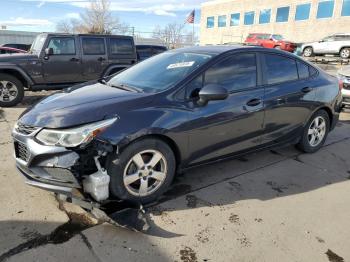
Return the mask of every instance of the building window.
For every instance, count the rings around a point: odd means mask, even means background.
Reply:
[[[309,18],[310,11],[311,5],[310,3],[306,4],[303,4],[297,5],[296,9],[295,18],[296,21],[303,20],[308,20]]]
[[[244,25],[250,25],[254,24],[254,18],[255,14],[254,11],[249,11],[251,12],[246,12],[244,16]]]
[[[214,26],[214,17],[207,17],[207,28],[213,28]]]
[[[341,12],[341,16],[350,16],[350,0],[343,0],[342,10]]]
[[[259,24],[261,24],[270,23],[271,13],[271,9],[264,9],[266,10],[262,10],[260,11],[259,20]]]
[[[240,17],[240,13],[234,13],[236,14],[231,14],[230,26],[238,26],[239,24]]]
[[[218,27],[226,27],[226,15],[220,15],[222,16],[218,16]]]
[[[288,20],[289,15],[289,11],[290,7],[288,5],[287,7],[283,7],[277,8],[276,21],[277,22],[287,22]]]
[[[318,3],[317,17],[318,19],[323,18],[329,18],[333,16],[334,4],[334,0],[329,0],[325,1],[322,1]]]

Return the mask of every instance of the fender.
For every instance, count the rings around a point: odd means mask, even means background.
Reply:
[[[105,70],[102,74],[102,75],[100,76],[105,77],[109,76],[111,72],[115,69],[120,69],[122,70],[131,66],[133,65],[130,64],[114,64],[116,65],[111,65],[105,69]]]
[[[7,63],[0,63],[0,71],[3,70],[12,70],[17,72],[18,73],[28,82],[29,86],[34,85],[34,83],[30,76],[20,67],[16,65]]]

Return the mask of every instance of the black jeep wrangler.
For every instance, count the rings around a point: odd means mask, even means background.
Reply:
[[[132,37],[128,36],[104,35],[82,35],[60,34],[44,33],[37,36],[33,43],[29,52],[25,54],[0,55],[0,107],[9,107],[20,103],[24,96],[24,91],[55,90],[64,88],[75,84],[97,79],[113,74],[134,64],[137,60],[137,56],[134,42]]]

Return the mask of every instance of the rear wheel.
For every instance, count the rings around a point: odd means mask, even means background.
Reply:
[[[308,153],[312,153],[318,151],[323,145],[327,137],[329,131],[330,123],[329,117],[327,112],[323,110],[319,110],[312,116],[305,128],[301,139],[297,146],[303,151]]]
[[[14,106],[21,102],[24,96],[24,88],[22,83],[18,79],[11,75],[7,74],[0,74],[0,106],[3,107],[9,107]]]
[[[350,48],[342,48],[339,55],[340,55],[340,57],[344,59],[348,59],[350,56]]]
[[[305,57],[309,57],[313,56],[314,52],[313,54],[313,48],[311,47],[306,47],[303,51],[303,56]]]
[[[110,189],[112,195],[121,199],[145,204],[154,201],[160,196],[161,196],[171,183],[174,177],[176,164],[174,154],[169,146],[164,142],[160,140],[151,138],[153,139],[145,139],[137,141],[128,146],[119,156],[113,155],[110,159],[107,169],[111,178]]]

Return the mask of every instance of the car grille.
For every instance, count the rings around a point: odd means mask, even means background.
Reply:
[[[17,141],[15,143],[15,151],[16,157],[26,162],[28,162],[30,156],[30,152],[26,145],[21,142]]]
[[[38,127],[37,127],[26,125],[19,123],[17,123],[16,131],[20,133],[25,135],[29,135],[38,130],[40,128]]]

